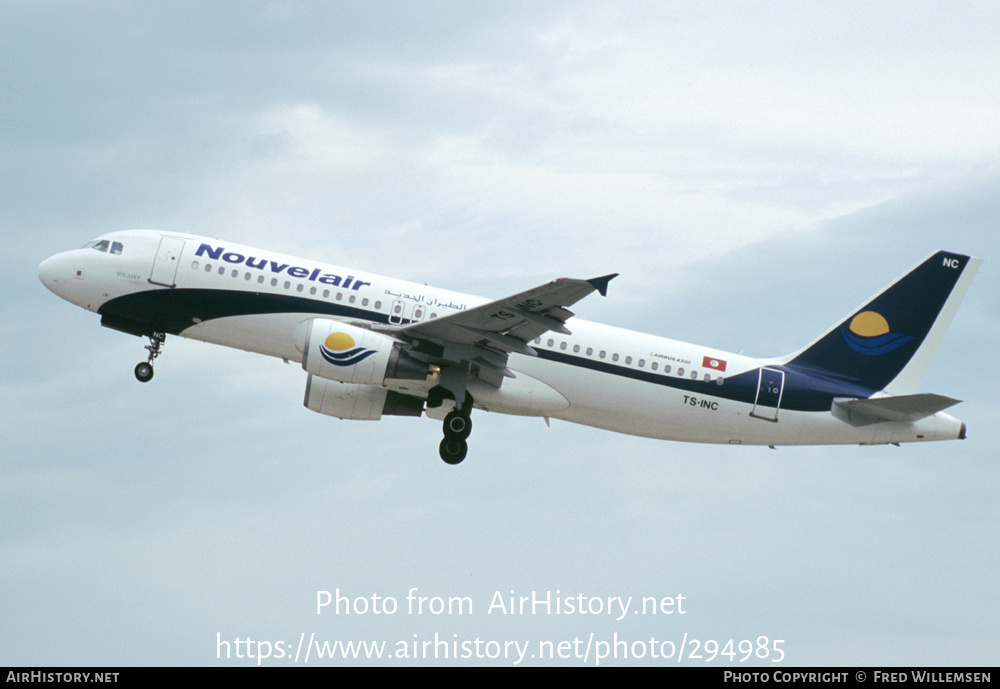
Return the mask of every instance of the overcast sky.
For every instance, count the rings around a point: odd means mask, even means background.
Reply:
[[[993,665],[1000,642],[997,431],[1000,306],[994,252],[1000,208],[1000,8],[994,3],[568,2],[13,2],[0,6],[0,219],[6,336],[1,339],[0,665],[210,665],[256,661],[217,659],[217,639],[297,643],[302,634],[329,641],[494,641],[648,641],[781,639],[787,665]],[[148,386],[132,378],[145,341],[99,327],[99,318],[49,294],[36,277],[38,262],[108,231],[136,227],[198,233],[496,298],[560,277],[621,273],[604,300],[594,294],[574,310],[593,320],[764,357],[792,352],[935,249],[970,253],[986,259],[922,388],[965,400],[955,411],[970,427],[966,442],[867,448],[730,448],[640,439],[563,423],[476,413],[468,460],[454,468],[438,460],[439,422],[407,418],[347,423],[303,408],[304,371],[258,355],[170,337]],[[684,598],[684,615],[487,615],[494,594]],[[315,614],[318,589],[398,600],[397,614]],[[410,615],[405,609],[408,590],[472,599],[472,615]]]

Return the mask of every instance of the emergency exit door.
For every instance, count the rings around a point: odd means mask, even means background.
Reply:
[[[753,409],[750,416],[777,423],[777,417],[782,397],[785,375],[782,370],[767,368],[760,368],[758,388]]]

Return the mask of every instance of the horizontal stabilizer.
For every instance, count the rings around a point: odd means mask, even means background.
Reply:
[[[866,399],[835,399],[831,412],[838,418],[854,426],[861,426],[879,422],[916,422],[961,402],[942,395],[929,393]]]

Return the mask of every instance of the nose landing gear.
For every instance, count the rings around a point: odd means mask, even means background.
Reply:
[[[139,381],[145,383],[150,381],[154,375],[153,364],[154,360],[161,354],[162,347],[165,340],[165,333],[161,332],[155,332],[148,336],[151,343],[145,347],[149,354],[147,361],[138,363],[134,370],[135,376]]]

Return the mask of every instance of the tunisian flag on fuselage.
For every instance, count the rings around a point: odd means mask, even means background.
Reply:
[[[725,360],[704,356],[702,366],[708,368],[724,372],[726,371],[727,362]]]

